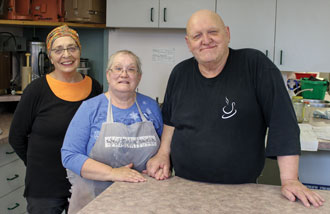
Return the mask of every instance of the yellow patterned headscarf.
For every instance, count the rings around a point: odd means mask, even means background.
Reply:
[[[81,50],[81,46],[78,33],[74,30],[70,28],[66,25],[62,25],[62,26],[57,27],[50,32],[47,37],[46,40],[47,49],[48,55],[50,55],[50,51],[53,44],[56,39],[61,37],[68,36],[72,38],[76,43],[80,50]]]

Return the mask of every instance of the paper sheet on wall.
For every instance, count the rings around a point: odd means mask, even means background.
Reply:
[[[315,134],[312,126],[308,124],[299,124],[300,130],[300,131],[301,151],[317,151],[318,147],[318,142],[317,135]]]
[[[317,138],[326,140],[330,140],[330,127],[328,126],[319,127],[313,126],[313,130],[317,137]]]
[[[167,48],[169,49],[162,48],[158,49],[154,48],[153,50],[152,48],[152,61],[158,63],[168,63],[173,64],[175,61],[175,48]]]

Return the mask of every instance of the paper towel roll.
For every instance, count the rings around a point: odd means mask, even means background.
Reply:
[[[29,67],[23,66],[21,72],[21,80],[22,92],[25,88],[31,81],[32,67]]]

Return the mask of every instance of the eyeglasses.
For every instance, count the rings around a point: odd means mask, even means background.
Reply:
[[[112,73],[116,75],[121,75],[125,70],[128,75],[133,75],[137,73],[138,72],[136,68],[133,67],[124,69],[125,68],[119,67],[115,67],[111,69],[110,69]]]
[[[67,50],[70,54],[74,54],[79,48],[76,46],[69,46],[71,47],[63,48],[54,49],[50,50],[53,51],[56,55],[60,55],[64,54],[64,51]]]

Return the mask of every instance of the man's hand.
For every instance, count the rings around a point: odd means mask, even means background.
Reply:
[[[317,207],[322,206],[324,201],[326,201],[317,193],[312,191],[303,185],[299,180],[295,179],[289,180],[290,179],[282,181],[281,193],[290,201],[295,201],[297,197],[306,207],[310,207],[311,203],[314,207]]]
[[[147,170],[145,171],[144,172],[150,176],[153,177],[158,180],[163,180],[169,178],[171,174],[170,167],[170,158],[168,154],[164,154],[158,153],[156,155],[147,162]]]

